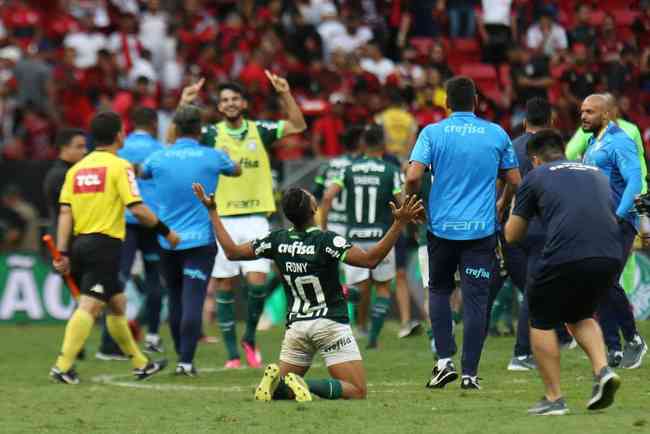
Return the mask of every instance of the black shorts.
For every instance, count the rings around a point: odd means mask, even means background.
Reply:
[[[536,329],[549,330],[554,328],[559,323],[575,323],[593,317],[601,299],[610,287],[614,284],[621,266],[620,261],[612,258],[589,258],[557,265],[541,265],[531,277],[528,293],[531,326]]]
[[[123,292],[123,288],[118,279],[121,255],[122,241],[118,239],[101,234],[87,234],[76,237],[72,243],[70,257],[72,274],[82,294],[107,302],[115,295]]]

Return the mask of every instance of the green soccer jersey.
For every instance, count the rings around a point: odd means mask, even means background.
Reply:
[[[343,187],[346,193],[347,233],[349,239],[375,241],[381,239],[392,223],[392,213],[389,204],[401,190],[400,169],[392,163],[387,162],[380,158],[374,158],[364,156],[354,161],[345,169],[341,178],[334,181]]]
[[[321,166],[314,180],[313,194],[319,201],[322,200],[324,193],[332,184],[337,179],[342,178],[342,173],[353,161],[354,157],[350,155],[346,155],[332,159]],[[346,200],[347,192],[344,190],[334,199],[328,217],[328,223],[346,224],[347,220],[346,207]]]
[[[322,231],[314,226],[302,233],[292,229],[275,230],[265,237],[253,241],[253,248],[256,256],[273,260],[283,278],[283,284],[287,300],[287,324],[297,321],[325,318],[342,323],[349,323],[347,307],[340,282],[338,262],[343,260],[347,252],[352,246],[346,239],[330,231]]]

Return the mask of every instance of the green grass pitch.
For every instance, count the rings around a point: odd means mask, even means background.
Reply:
[[[224,352],[221,345],[200,345],[197,356],[198,378],[176,378],[171,368],[146,382],[137,383],[131,379],[129,362],[101,362],[93,358],[99,339],[97,327],[88,342],[89,359],[76,365],[82,381],[78,387],[50,383],[47,374],[59,349],[64,326],[0,326],[0,364],[3,372],[0,379],[0,433],[190,433],[437,433],[490,434],[650,433],[650,357],[638,371],[619,370],[623,383],[614,407],[602,412],[588,413],[584,406],[591,389],[591,375],[587,360],[580,349],[563,351],[563,388],[572,412],[565,417],[535,417],[526,415],[526,409],[543,395],[538,373],[512,373],[505,370],[512,350],[513,338],[488,338],[480,369],[483,391],[462,392],[457,381],[443,390],[428,390],[423,386],[429,377],[432,361],[425,336],[397,340],[397,323],[389,322],[383,333],[378,351],[364,352],[370,394],[365,401],[328,401],[316,399],[310,403],[283,402],[263,403],[253,401],[253,391],[262,370],[245,369],[223,372]],[[257,335],[266,361],[274,361],[278,354],[282,331],[279,327]],[[163,326],[167,354],[172,366],[177,361],[171,351],[167,327]],[[320,360],[307,376],[322,377],[327,373]],[[650,322],[639,323],[643,334],[650,338]]]

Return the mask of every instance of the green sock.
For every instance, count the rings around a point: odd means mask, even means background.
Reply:
[[[221,330],[228,355],[228,360],[237,359],[239,358],[236,341],[236,334],[234,312],[234,293],[227,291],[218,291],[216,296],[217,310],[217,317],[219,326]]]
[[[281,378],[275,391],[272,398],[274,400],[287,400],[292,399],[289,388],[285,383],[283,378]]]
[[[246,324],[246,328],[243,340],[249,343],[253,346],[255,346],[255,342],[256,328],[264,308],[264,305],[267,292],[267,284],[259,285],[248,284],[248,312]]]
[[[310,392],[322,398],[332,400],[341,398],[343,393],[341,381],[334,379],[325,379],[321,380],[305,380],[309,388]]]
[[[351,286],[347,286],[348,292],[348,299],[347,297],[348,302],[354,304],[358,304],[360,300],[361,294],[360,296],[360,291],[358,288]]]
[[[385,318],[390,310],[390,298],[382,297],[377,296],[375,302],[372,307],[371,318],[371,325],[369,333],[369,345],[373,345],[377,343],[377,340],[384,323]]]

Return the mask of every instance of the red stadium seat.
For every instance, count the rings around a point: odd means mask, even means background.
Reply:
[[[639,12],[637,11],[626,9],[616,9],[611,12],[616,22],[617,26],[631,26],[632,24],[639,15]]]
[[[433,38],[425,37],[414,37],[409,40],[411,45],[415,48],[418,53],[424,55],[429,56],[433,45],[435,40]]]
[[[489,64],[477,63],[467,63],[460,66],[459,72],[461,75],[465,75],[477,81],[492,81],[497,83],[497,74],[495,69],[493,65]]]
[[[451,50],[462,53],[467,54],[480,54],[480,46],[477,40],[472,38],[456,38],[451,41]]]
[[[606,13],[602,10],[596,9],[592,11],[591,20],[591,25],[596,26],[600,26],[604,20]]]

